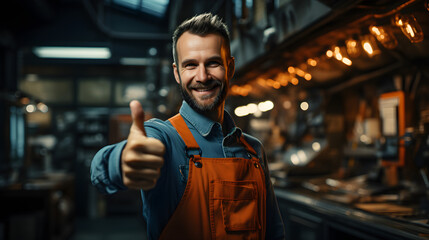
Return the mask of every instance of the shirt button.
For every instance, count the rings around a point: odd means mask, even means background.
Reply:
[[[254,163],[255,168],[259,168],[259,164],[258,163]]]

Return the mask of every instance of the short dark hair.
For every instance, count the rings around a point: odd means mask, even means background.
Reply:
[[[202,13],[204,14],[197,15],[185,21],[177,27],[173,34],[172,41],[173,39],[173,47],[172,45],[174,62],[178,65],[177,46],[177,42],[180,36],[186,32],[189,32],[200,36],[204,36],[210,34],[217,34],[223,37],[229,50],[230,50],[230,38],[228,29],[226,25],[221,18],[216,15],[209,13]]]

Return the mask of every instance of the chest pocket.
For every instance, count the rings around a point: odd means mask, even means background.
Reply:
[[[246,231],[254,232],[260,229],[258,205],[258,194],[256,185],[256,181],[234,181],[212,180],[210,183],[210,217],[216,239],[227,239],[221,234],[225,233],[229,236],[228,239],[236,233]]]

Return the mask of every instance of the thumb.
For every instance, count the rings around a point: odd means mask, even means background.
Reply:
[[[146,133],[144,127],[144,122],[145,114],[143,109],[139,101],[135,100],[134,100],[130,102],[130,107],[132,119],[132,124],[131,129],[133,129],[139,131],[145,136],[146,136]]]

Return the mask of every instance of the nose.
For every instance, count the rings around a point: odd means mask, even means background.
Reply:
[[[202,82],[206,81],[208,79],[208,75],[206,67],[203,65],[201,65],[198,67],[196,78],[197,76],[196,80]]]

